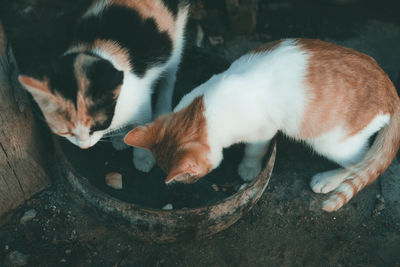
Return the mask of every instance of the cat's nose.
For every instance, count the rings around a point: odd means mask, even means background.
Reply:
[[[90,148],[91,144],[90,146],[90,139],[86,139],[88,140],[77,140],[78,146],[82,149],[86,149]]]

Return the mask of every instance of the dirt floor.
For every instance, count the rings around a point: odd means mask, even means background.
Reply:
[[[110,266],[400,266],[400,165],[397,157],[388,171],[377,181],[361,192],[346,206],[334,213],[323,212],[319,206],[324,197],[313,193],[309,186],[310,179],[315,173],[335,168],[334,164],[314,154],[308,148],[279,136],[277,157],[272,179],[262,198],[250,212],[230,228],[209,238],[162,245],[136,240],[120,229],[118,224],[102,215],[82,201],[72,190],[63,177],[54,177],[52,186],[28,201],[13,212],[0,219],[0,266]],[[342,1],[260,1],[256,31],[246,36],[233,35],[226,23],[224,15],[215,16],[202,21],[205,37],[201,48],[188,49],[186,53],[205,53],[230,62],[247,50],[267,41],[289,37],[310,37],[334,41],[373,55],[398,86],[400,67],[400,18],[395,1],[349,1],[353,4],[334,4]],[[64,0],[0,0],[0,14],[13,47],[18,62],[22,70],[55,56],[64,50],[72,33],[73,23],[81,12],[88,6],[89,0],[70,1]],[[223,38],[223,44],[210,44],[215,36]],[[191,68],[190,64],[183,63],[182,69]],[[202,80],[213,73],[206,73]],[[191,39],[189,45],[197,43]],[[192,32],[191,38],[198,36]]]

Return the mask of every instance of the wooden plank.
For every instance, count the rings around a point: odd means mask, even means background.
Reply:
[[[0,20],[0,216],[19,205],[36,193],[45,188],[50,182],[49,176],[45,168],[48,155],[44,141],[35,122],[29,100],[27,94],[22,90],[17,81],[18,69],[10,46],[5,35],[3,27]]]

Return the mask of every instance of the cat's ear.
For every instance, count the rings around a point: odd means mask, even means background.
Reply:
[[[41,95],[51,94],[51,93],[48,87],[47,82],[39,80],[38,79],[23,75],[19,75],[18,79],[22,86],[29,92],[34,96]]]
[[[199,178],[200,174],[200,166],[197,165],[194,158],[190,157],[187,157],[174,166],[169,173],[165,181],[165,183],[177,182],[186,183],[188,184],[193,183]]]
[[[127,145],[146,149],[150,149],[153,143],[153,137],[150,132],[150,130],[151,124],[149,125],[143,126],[139,126],[130,131],[124,138],[124,141]]]

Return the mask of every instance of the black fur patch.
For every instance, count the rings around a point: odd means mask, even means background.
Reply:
[[[59,58],[49,66],[51,68],[46,71],[49,79],[49,85],[50,89],[54,94],[58,93],[65,98],[70,100],[76,105],[78,86],[76,78],[74,72],[74,64],[77,54],[69,54]]]
[[[183,1],[180,0],[161,0],[168,9],[174,16],[176,16],[178,12],[179,8],[179,3]]]
[[[116,41],[118,43],[129,52],[130,62],[132,64],[134,73],[141,77],[145,74],[146,70],[158,63],[164,63],[170,56],[172,52],[172,41],[166,32],[159,32],[154,19],[142,19],[136,11],[125,7],[117,6],[110,6],[104,10],[101,16],[90,16],[81,20],[77,27],[75,41],[77,43],[91,43],[97,39]]]
[[[100,121],[95,121],[91,129],[92,133],[94,131],[107,129],[111,123],[114,113],[116,104],[116,100],[114,96],[114,92],[123,82],[123,72],[116,70],[109,61],[101,60],[95,62],[85,70],[88,78],[90,82],[87,94],[88,97],[93,99],[94,105],[89,108],[89,114],[95,118],[97,114],[102,114],[106,116],[106,121],[98,122]]]

